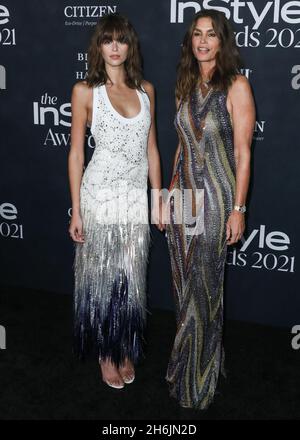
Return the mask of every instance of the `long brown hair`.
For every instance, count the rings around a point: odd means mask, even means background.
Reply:
[[[105,63],[102,56],[100,48],[101,44],[106,41],[111,41],[114,39],[128,44],[128,53],[127,58],[124,64],[126,76],[125,78],[125,82],[128,87],[141,89],[141,85],[143,78],[142,74],[141,59],[139,44],[136,32],[127,18],[117,13],[103,16],[98,22],[93,33],[88,51],[88,71],[86,79],[87,83],[90,87],[104,84],[110,79],[105,69]]]
[[[232,83],[238,73],[238,69],[242,67],[242,62],[236,45],[234,33],[229,22],[221,11],[206,9],[196,14],[188,30],[185,35],[182,46],[181,58],[177,68],[176,97],[179,99],[186,99],[195,88],[198,82],[201,78],[201,74],[198,63],[192,51],[192,36],[198,20],[203,17],[207,17],[211,18],[213,28],[220,41],[220,49],[216,55],[216,65],[211,78],[211,84],[216,88],[222,90],[227,90]]]

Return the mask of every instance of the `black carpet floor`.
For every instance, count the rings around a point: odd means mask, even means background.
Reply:
[[[6,349],[0,350],[0,419],[5,420],[60,419],[113,420],[209,420],[226,419],[237,420],[274,419],[300,419],[300,351],[292,350],[290,329],[280,329],[227,320],[224,327],[227,379],[221,379],[214,402],[207,411],[197,411],[181,408],[173,398],[169,397],[167,385],[164,378],[175,331],[175,320],[172,312],[154,309],[149,316],[146,337],[147,343],[146,356],[136,368],[136,380],[121,390],[114,390],[102,382],[97,362],[93,358],[81,363],[72,355],[72,296],[22,289],[2,287],[0,291],[0,324],[6,328]]]

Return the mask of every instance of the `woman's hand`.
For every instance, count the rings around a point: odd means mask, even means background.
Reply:
[[[171,224],[170,223],[170,201],[169,199],[166,201],[162,200],[161,215],[161,222],[163,226],[163,229],[167,230],[167,225]]]
[[[230,245],[235,243],[240,240],[242,236],[245,229],[245,222],[244,213],[240,212],[236,210],[233,210],[230,215],[226,225],[226,236],[227,244]]]
[[[70,226],[69,228],[69,232],[70,236],[74,242],[83,243],[84,243],[83,225],[81,217],[79,214],[73,214],[71,218]]]
[[[159,198],[159,202],[154,202],[151,211],[151,223],[156,225],[157,228],[161,231],[163,231],[165,228],[162,218],[163,217],[162,212],[163,214],[163,203],[161,197]]]

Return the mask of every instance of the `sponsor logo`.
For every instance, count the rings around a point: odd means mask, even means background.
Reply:
[[[46,127],[47,131],[43,140],[43,145],[47,147],[69,147],[71,138],[70,132],[71,122],[71,102],[63,103],[59,103],[58,96],[52,96],[46,91],[41,97],[39,101],[33,101],[33,122],[35,126]],[[87,146],[94,149],[94,141],[92,135],[86,133],[87,142]]]
[[[185,1],[171,0],[170,9],[170,19],[171,23],[183,23],[185,10],[191,8],[197,13],[202,9],[212,9],[220,11],[224,13],[227,19],[232,19],[236,24],[244,24],[243,12],[249,13],[253,22],[252,29],[257,30],[268,16],[275,25],[281,21],[291,24],[296,24],[300,23],[300,1],[290,1],[283,4],[281,0],[265,1],[263,5],[262,4],[258,10],[253,1],[229,0],[203,0],[202,2],[198,1]]]
[[[24,237],[23,225],[16,222],[18,213],[16,206],[11,203],[7,202],[3,202],[0,206],[0,237],[6,238],[17,239],[23,239]]]
[[[43,143],[44,146],[64,147],[69,146],[70,140],[70,133],[56,130],[57,127],[64,127],[71,128],[71,103],[66,103],[58,104],[58,96],[51,96],[46,92],[41,96],[40,101],[33,102],[33,121],[34,125],[47,127],[47,131]]]
[[[115,13],[117,10],[117,6],[100,5],[94,6],[76,6],[72,5],[72,6],[69,5],[64,8],[64,15],[68,20],[64,21],[66,26],[93,26],[97,24],[98,19],[107,14]]]
[[[0,28],[0,46],[12,46],[16,45],[16,33],[14,28],[12,29],[8,27],[3,27],[5,28]],[[4,26],[8,24],[10,20],[10,15],[9,11],[7,7],[3,5],[0,5],[0,26]]]
[[[77,70],[75,73],[75,76],[76,80],[83,80],[86,78],[87,74],[88,67],[87,58],[87,53],[77,53],[77,62],[80,63],[81,70]]]
[[[286,233],[279,231],[274,231],[266,232],[266,225],[260,225],[259,229],[254,229],[246,239],[243,235],[241,241],[242,245],[239,249],[235,247],[227,253],[227,259],[226,264],[230,266],[245,267],[247,266],[255,269],[266,270],[275,270],[279,272],[284,272],[295,273],[295,256],[291,256],[287,254],[290,247],[290,238]]]
[[[299,48],[298,29],[294,29],[289,27],[279,30],[273,27],[261,31],[265,23],[271,23],[275,26],[280,25],[296,25],[300,23],[300,1],[289,1],[285,3],[279,0],[259,2],[259,7],[255,1],[226,0],[181,1],[176,0],[170,0],[170,23],[183,23],[188,15],[189,20],[192,13],[196,13],[204,9],[212,9],[220,11],[224,13],[227,19],[232,20],[240,29],[235,33],[236,37],[236,42],[238,47],[257,47],[261,45],[272,48],[277,47],[287,48],[292,47]]]
[[[8,23],[9,22],[9,18],[10,16],[9,11],[4,5],[0,5],[0,25],[4,25]]]
[[[71,103],[64,103],[58,106],[58,98],[55,96],[50,96],[47,92],[41,96],[40,102],[33,102],[33,107],[34,125],[46,125],[46,117],[50,120],[52,124],[56,126],[61,125],[68,127],[72,126],[70,121],[71,117]],[[65,117],[66,119],[62,119]]]
[[[264,140],[264,135],[263,137],[265,126],[266,121],[256,121],[254,130],[253,139],[257,141],[261,141]]]

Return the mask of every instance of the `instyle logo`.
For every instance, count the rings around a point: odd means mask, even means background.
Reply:
[[[235,0],[216,0],[188,1],[170,0],[170,23],[183,23],[186,18],[191,19],[191,15],[205,9],[213,9],[224,13],[227,18],[233,21],[238,29],[235,33],[236,41],[238,47],[251,47],[255,48],[261,45],[267,48],[274,48],[278,47],[287,48],[293,47],[300,48],[299,37],[299,28],[287,27],[287,23],[292,26],[300,23],[300,1],[290,1],[283,3],[283,0],[263,1],[259,2]],[[273,27],[265,29],[266,22],[269,26],[270,22]],[[277,24],[281,27],[286,26],[282,29],[276,29]]]
[[[273,250],[280,251],[286,250],[289,248],[290,242],[288,235],[283,232],[277,231],[272,231],[266,234],[266,226],[261,224],[259,229],[254,229],[247,239],[243,241],[243,246],[241,247],[241,251],[245,251],[249,247],[251,243],[255,240],[259,248],[263,249],[266,247]]]
[[[295,256],[288,255],[291,242],[289,237],[286,233],[279,231],[274,231],[266,232],[266,225],[260,225],[259,229],[253,229],[253,230],[248,237],[242,237],[241,241],[242,245],[239,249],[235,247],[232,251],[230,249],[227,254],[227,265],[233,266],[244,267],[249,266],[256,269],[275,270],[281,272],[295,273]],[[253,248],[258,250],[253,250]]]
[[[33,121],[35,126],[44,126],[49,127],[43,142],[43,146],[68,146],[70,142],[70,132],[65,132],[54,130],[58,127],[66,127],[69,129],[71,126],[71,103],[66,103],[58,104],[58,96],[51,96],[46,92],[41,97],[39,102],[37,101],[33,102]]]
[[[39,101],[33,101],[33,122],[35,126],[46,127],[47,131],[43,141],[43,146],[56,147],[66,147],[70,146],[71,137],[70,135],[71,119],[72,115],[70,102],[59,104],[57,96],[52,96],[46,92],[41,97]],[[94,148],[93,136],[86,134],[89,148]]]
[[[5,46],[12,46],[16,45],[16,34],[15,29],[4,27],[5,28],[0,28],[0,45]],[[0,26],[3,26],[8,24],[10,20],[10,15],[9,11],[7,7],[3,5],[0,5]]]
[[[250,12],[253,23],[252,29],[257,30],[267,17],[275,24],[280,22],[281,19],[284,23],[295,24],[300,23],[300,1],[289,1],[283,4],[281,0],[277,0],[260,2],[233,0],[218,0],[188,1],[171,0],[170,9],[170,19],[171,23],[184,23],[184,18],[185,10],[189,8],[193,8],[195,13],[196,13],[203,9],[212,9],[220,11],[224,13],[227,19],[232,19],[236,24],[244,24],[243,12]],[[259,8],[256,6],[259,2]]]
[[[71,124],[70,120],[71,118],[71,103],[64,103],[58,106],[58,98],[55,96],[50,96],[47,92],[41,96],[40,102],[33,102],[33,107],[34,125],[46,125],[46,117],[48,123],[57,126],[62,125],[70,128]],[[64,121],[63,117],[68,118]]]
[[[8,23],[10,15],[9,16],[9,11],[4,5],[0,5],[0,25],[4,25]]]
[[[0,238],[22,239],[24,238],[23,229],[23,225],[16,222],[18,213],[16,206],[11,203],[7,202],[3,202],[0,206]]]
[[[300,65],[294,65],[291,70],[291,73],[294,75],[291,82],[291,85],[294,90],[299,90],[300,88]]]

